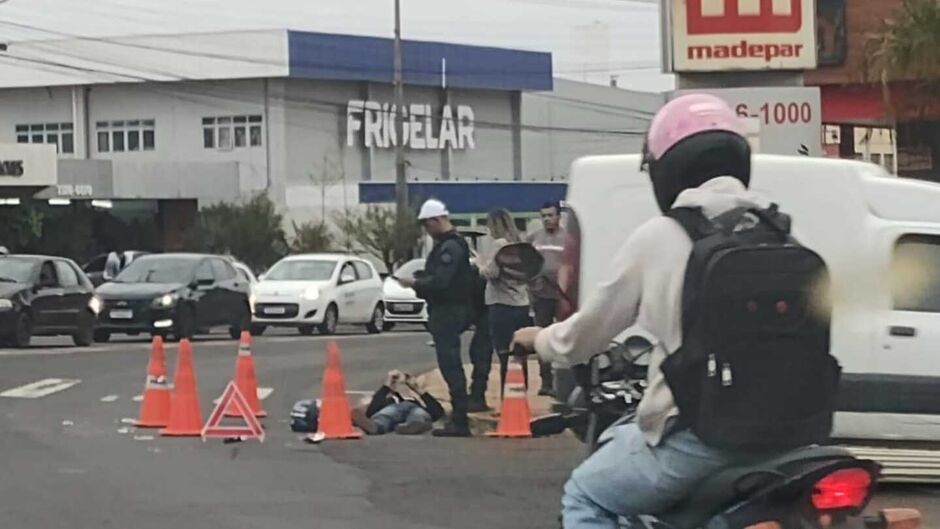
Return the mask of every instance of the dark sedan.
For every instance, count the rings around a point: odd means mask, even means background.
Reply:
[[[28,347],[33,335],[70,335],[77,346],[88,346],[91,342],[98,302],[93,297],[93,285],[73,261],[64,258],[30,255],[0,255],[0,344]]]
[[[206,333],[216,327],[226,327],[233,338],[238,338],[242,330],[248,330],[250,326],[250,285],[225,257],[199,254],[158,254],[138,257],[113,280],[98,287],[96,294],[102,305],[95,334],[95,341],[107,342],[113,333],[162,335],[177,338],[189,338],[198,333]]]

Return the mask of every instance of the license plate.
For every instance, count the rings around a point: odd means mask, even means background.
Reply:
[[[282,307],[268,307],[263,310],[264,314],[278,315],[282,315],[286,313],[286,308]]]
[[[390,308],[394,311],[409,312],[415,309],[414,305],[409,303],[400,303],[396,304],[392,304]]]
[[[133,319],[133,311],[128,309],[121,309],[119,310],[114,310],[110,311],[110,315],[111,319]]]

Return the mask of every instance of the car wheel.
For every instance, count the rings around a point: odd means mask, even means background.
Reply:
[[[330,335],[335,334],[338,322],[338,310],[335,304],[330,304],[325,311],[323,323],[318,326],[318,329],[321,335]]]
[[[264,325],[251,325],[250,330],[252,336],[260,336],[264,334],[268,327]]]
[[[297,329],[301,335],[308,336],[312,335],[314,333],[315,327],[310,325],[304,325],[306,326],[301,326]]]
[[[179,309],[175,323],[174,330],[174,336],[176,340],[180,340],[184,338],[191,340],[196,332],[196,324],[194,311],[191,307],[184,305]]]
[[[32,319],[29,314],[25,312],[21,312],[17,317],[15,322],[14,333],[12,336],[12,343],[14,347],[21,348],[29,347],[32,338],[33,326]]]
[[[386,332],[393,330],[395,326],[395,324],[396,323],[384,321],[382,329],[385,333]]]
[[[93,336],[94,342],[99,343],[107,343],[111,338],[111,333],[107,331],[103,330],[93,330]]]
[[[246,305],[242,310],[237,322],[229,328],[229,332],[232,339],[240,339],[243,330],[250,330],[251,326],[251,314],[250,310]]]
[[[367,329],[370,334],[374,334],[381,333],[384,329],[384,307],[382,303],[378,303],[375,307],[372,314],[372,318],[366,326]]]
[[[78,323],[78,327],[75,334],[72,335],[74,345],[81,347],[86,347],[91,345],[94,340],[94,315],[87,311],[83,311],[79,316]]]

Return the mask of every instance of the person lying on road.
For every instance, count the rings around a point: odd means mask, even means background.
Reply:
[[[430,430],[433,422],[442,418],[445,412],[440,403],[424,389],[422,381],[415,377],[397,370],[392,370],[388,374],[385,384],[374,393],[371,402],[365,410],[358,408],[352,411],[353,423],[369,435],[381,435],[394,431],[400,434],[411,435],[420,435]]]

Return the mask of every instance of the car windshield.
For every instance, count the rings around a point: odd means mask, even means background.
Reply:
[[[28,259],[24,259],[13,257],[4,257],[0,259],[0,282],[30,283],[36,262]]]
[[[265,277],[265,281],[328,281],[332,278],[333,272],[336,266],[336,261],[326,260],[288,260],[277,263]]]
[[[183,283],[193,276],[194,269],[199,261],[191,258],[175,257],[142,257],[132,263],[118,275],[114,281],[120,283]]]
[[[397,269],[394,273],[394,277],[402,279],[407,278],[414,278],[416,272],[425,270],[425,259],[416,259],[406,263]]]

